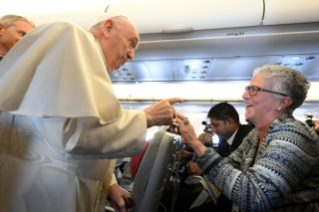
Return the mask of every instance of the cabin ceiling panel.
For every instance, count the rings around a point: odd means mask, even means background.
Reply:
[[[142,61],[149,72],[153,80],[157,80],[164,81],[162,80],[170,81],[177,80],[178,74],[175,70],[175,64],[173,60],[164,60],[160,61]]]
[[[148,81],[152,80],[152,76],[148,69],[145,65],[144,62],[130,62],[125,64],[124,68],[126,68],[132,72],[134,78],[138,80],[144,81]]]
[[[248,57],[226,58],[214,58],[207,77],[208,80],[250,80],[252,76],[254,69],[261,66],[265,64],[269,64],[277,57],[273,57],[269,56],[270,57]]]
[[[208,58],[196,59],[174,60],[165,60],[147,61],[129,62],[123,67],[109,75],[114,83],[129,83],[160,82],[187,82],[185,83],[196,82],[225,81],[244,81],[249,82],[253,75],[253,71],[258,67],[269,64],[270,65],[276,64],[294,68],[300,71],[312,81],[319,81],[319,54],[313,54],[309,55],[295,55],[250,57]]]
[[[270,56],[285,55],[308,54],[312,54],[319,53],[319,31],[311,31],[311,32],[285,33],[262,34],[245,36],[231,36],[191,39],[169,40],[148,41],[140,43],[136,53],[135,60],[156,60],[179,59],[209,58],[218,57],[257,56]]]

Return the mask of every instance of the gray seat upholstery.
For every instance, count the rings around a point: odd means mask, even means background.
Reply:
[[[148,147],[142,160],[139,168],[135,178],[132,194],[136,204],[134,212],[150,212],[157,211],[158,206],[167,183],[171,174],[168,170],[171,164],[173,164],[175,159],[175,153],[178,146],[177,138],[175,139],[178,135],[162,131],[158,131],[154,136]]]

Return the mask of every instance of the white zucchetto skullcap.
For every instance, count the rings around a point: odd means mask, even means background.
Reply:
[[[123,17],[128,18],[123,15],[115,12],[107,12],[109,13],[104,13],[96,18],[93,22],[89,28],[93,26],[98,24],[99,23],[107,20],[110,19],[117,17]]]

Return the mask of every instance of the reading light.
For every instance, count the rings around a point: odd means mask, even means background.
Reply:
[[[315,57],[307,57],[306,60],[311,60],[315,59]]]

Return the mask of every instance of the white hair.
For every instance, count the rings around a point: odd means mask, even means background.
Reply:
[[[35,23],[25,17],[16,15],[5,15],[0,18],[0,22],[4,25],[5,28],[7,28],[13,25],[15,21],[19,20],[23,21],[27,23],[34,28],[36,27]]]
[[[307,94],[311,84],[308,80],[302,73],[295,69],[289,68],[285,66],[271,65],[265,65],[265,66],[257,68],[254,71],[253,76],[260,74],[265,78],[270,79],[269,83],[271,90],[285,94],[292,99],[292,103],[287,109],[287,111],[292,113],[295,109],[302,105],[307,96]],[[277,94],[272,94],[277,98],[281,98],[283,97]]]
[[[117,29],[121,29],[125,23],[129,22],[131,23],[126,17],[122,16],[118,16],[113,18],[107,19],[108,20],[113,20],[114,24],[114,25],[116,28]],[[102,21],[96,24],[89,27],[88,31],[89,31],[94,28],[95,29],[100,29],[103,24],[106,20],[103,20],[105,21]]]

